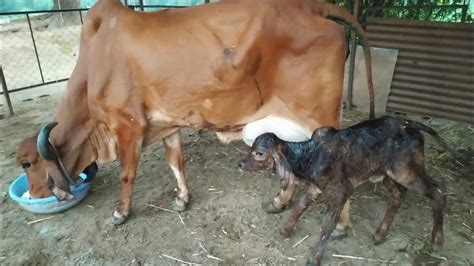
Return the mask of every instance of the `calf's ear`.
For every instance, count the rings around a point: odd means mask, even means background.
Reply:
[[[281,164],[288,170],[292,169],[291,168],[291,166],[288,161],[282,149],[281,145],[278,145],[276,151],[274,152],[278,155],[275,157],[277,157],[280,163]]]
[[[329,152],[321,151],[318,156],[317,160],[314,163],[316,164],[315,171],[313,174],[316,178],[320,177],[324,175],[325,175],[328,170],[331,163],[331,159],[330,154],[327,153]]]
[[[325,126],[320,128],[319,128],[314,131],[311,138],[314,140],[318,140],[323,137],[328,136],[330,136],[333,132],[334,134],[335,128],[329,126]]]

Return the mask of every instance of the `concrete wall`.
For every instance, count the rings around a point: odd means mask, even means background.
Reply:
[[[375,112],[377,116],[385,113],[389,92],[398,54],[398,50],[393,49],[379,48],[371,47],[372,65],[372,71],[375,99]],[[369,101],[364,54],[361,46],[357,46],[355,65],[354,69],[353,98],[352,103],[359,110],[367,112],[369,111]],[[344,100],[346,103],[347,97],[347,86],[349,63],[349,57],[346,63],[346,68],[344,84]]]

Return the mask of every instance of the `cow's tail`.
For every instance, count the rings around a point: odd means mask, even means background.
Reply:
[[[370,119],[374,119],[374,92],[372,80],[371,55],[367,36],[364,30],[360,24],[354,16],[347,10],[338,6],[331,4],[323,3],[319,3],[315,5],[323,5],[321,10],[318,10],[322,16],[335,21],[343,24],[349,27],[355,32],[359,39],[362,45],[365,57],[365,61],[368,87],[370,106]]]

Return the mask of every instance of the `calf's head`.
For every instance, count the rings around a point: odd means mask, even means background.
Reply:
[[[251,148],[250,154],[241,160],[238,164],[239,169],[242,171],[248,171],[246,172],[261,170],[274,170],[275,166],[275,161],[278,156],[281,146],[282,142],[275,134],[271,133],[265,133],[256,138]]]
[[[51,123],[42,128],[40,132],[32,137],[26,139],[21,143],[17,152],[16,159],[27,175],[30,196],[33,198],[41,198],[50,196],[54,194],[59,200],[68,200],[74,198],[70,190],[70,185],[80,182],[78,176],[80,172],[84,172],[88,175],[88,179],[94,177],[97,171],[97,166],[93,158],[93,153],[90,143],[86,145],[82,144],[78,146],[80,149],[69,151],[59,151],[50,140],[49,136],[51,131],[56,125],[56,123]]]

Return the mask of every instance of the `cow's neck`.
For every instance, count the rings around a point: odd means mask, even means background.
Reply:
[[[87,91],[84,82],[84,86],[80,86],[73,89],[68,86],[65,94],[56,112],[55,120],[58,124],[51,133],[51,138],[58,150],[60,156],[72,176],[76,176],[91,163],[96,160],[96,152],[90,140],[90,136],[93,129],[93,123],[90,116],[87,104]]]

